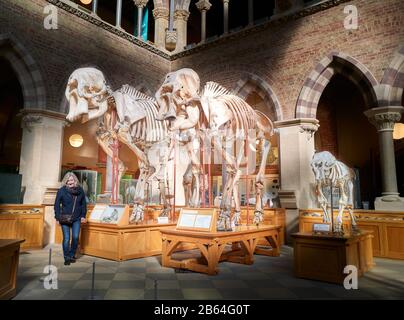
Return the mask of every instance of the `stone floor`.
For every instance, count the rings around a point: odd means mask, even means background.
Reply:
[[[161,267],[161,256],[118,262],[87,256],[81,256],[74,265],[64,266],[60,245],[52,248],[52,264],[57,267],[58,277],[58,289],[44,289],[43,276],[44,266],[48,264],[49,248],[21,253],[17,281],[17,296],[13,299],[33,299],[37,300],[58,299],[120,299],[214,299],[370,299],[404,299],[404,261],[375,258],[376,266],[364,276],[359,278],[359,290],[347,290],[339,285],[301,279],[293,277],[293,249],[284,245],[280,257],[269,257],[256,255],[254,265],[248,265],[224,262],[219,265],[220,273],[215,276],[177,270]],[[91,295],[93,262],[95,262],[95,291]]]

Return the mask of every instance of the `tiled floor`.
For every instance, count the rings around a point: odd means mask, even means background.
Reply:
[[[51,263],[57,267],[58,289],[45,289],[42,280],[45,275],[43,271],[48,261],[49,249],[21,253],[17,281],[17,295],[14,299],[88,299],[92,297],[98,299],[234,299],[404,299],[404,261],[375,258],[376,266],[364,276],[359,278],[359,290],[346,290],[340,285],[300,279],[293,276],[293,252],[291,248],[284,246],[280,257],[269,257],[256,255],[254,265],[246,265],[224,262],[219,265],[220,271],[216,276],[180,271],[161,267],[161,260],[159,256],[120,262],[116,262],[84,255],[74,264],[64,266],[61,250],[59,246],[53,248]],[[92,263],[96,263],[96,270],[93,296],[91,295]]]

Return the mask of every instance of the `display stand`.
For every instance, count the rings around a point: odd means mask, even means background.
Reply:
[[[204,232],[216,232],[217,212],[216,208],[181,208],[179,218],[177,224],[177,229],[180,230],[201,231]]]
[[[336,283],[342,284],[347,274],[344,273],[344,269],[348,264],[356,267],[358,272],[358,276],[362,276],[367,271],[374,266],[372,252],[372,232],[366,231],[362,231],[354,234],[347,234],[338,236],[334,235],[318,234],[314,234],[310,232],[292,234],[294,241],[294,272],[297,277]]]
[[[227,232],[215,232],[195,231],[172,229],[165,229],[161,230],[163,243],[162,252],[162,265],[165,267],[170,267],[195,271],[213,275],[218,273],[218,263],[221,261],[226,261],[247,264],[252,264],[254,260],[254,253],[272,256],[279,256],[280,251],[279,240],[279,236],[280,226],[238,226],[235,231]],[[173,253],[185,244],[191,244],[197,248],[201,254],[201,258],[188,258],[181,260],[177,260],[172,257]],[[265,238],[270,248],[257,248],[258,240]],[[226,246],[231,243],[231,248]]]

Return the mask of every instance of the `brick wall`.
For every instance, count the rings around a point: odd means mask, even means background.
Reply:
[[[366,67],[380,83],[382,79],[384,71],[388,67],[399,47],[400,43],[404,45],[404,1],[398,0],[356,0],[346,2],[322,11],[284,23],[274,24],[259,32],[240,38],[222,42],[216,45],[211,45],[193,54],[178,58],[172,64],[172,70],[183,67],[191,67],[198,72],[201,77],[201,83],[208,81],[216,81],[229,88],[233,88],[244,73],[253,73],[268,83],[279,100],[284,119],[294,118],[299,94],[306,79],[319,62],[332,51],[338,51],[354,58]],[[351,4],[357,6],[359,15],[359,30],[346,30],[342,24],[346,16],[343,11],[345,6]]]
[[[58,9],[58,30],[46,30],[43,26],[45,16],[44,7],[50,4],[44,0],[0,0],[0,35],[11,34],[13,39],[25,48],[26,52],[30,54],[37,65],[45,85],[46,97],[46,106],[35,106],[39,108],[44,108],[55,111],[62,111],[62,100],[67,80],[73,70],[83,66],[95,66],[102,70],[114,90],[123,84],[128,83],[134,86],[140,86],[154,93],[164,76],[169,71],[169,63],[163,58],[133,44],[62,9]]]

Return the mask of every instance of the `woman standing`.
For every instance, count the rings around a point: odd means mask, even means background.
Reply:
[[[85,195],[83,189],[79,186],[79,182],[75,174],[69,171],[64,177],[62,181],[62,187],[58,190],[54,206],[55,218],[62,228],[63,238],[63,242],[64,264],[67,265],[76,261],[75,255],[78,245],[81,223],[86,223],[86,213],[87,209]],[[70,241],[70,231],[72,235],[71,244]]]

